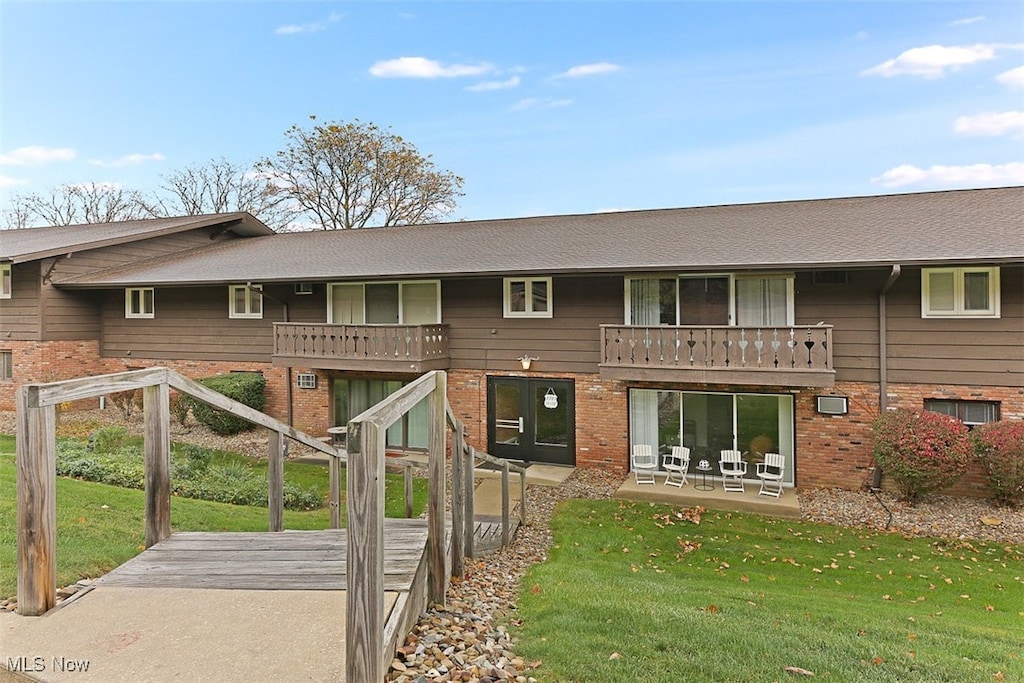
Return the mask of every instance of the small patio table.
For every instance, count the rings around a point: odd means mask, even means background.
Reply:
[[[707,474],[713,471],[710,463],[703,461],[696,465],[695,470],[701,474],[701,483],[697,484],[695,483],[694,487],[696,490],[707,491],[715,490],[714,480],[710,483],[707,482]]]

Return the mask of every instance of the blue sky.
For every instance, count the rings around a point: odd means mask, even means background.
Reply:
[[[14,193],[43,192],[62,184],[103,182],[145,191],[157,188],[162,174],[218,157],[245,164],[282,149],[290,125],[356,119],[388,127],[466,181],[455,220],[703,205],[1024,184],[1024,3],[1018,2],[188,2],[28,2],[0,0],[0,210]]]

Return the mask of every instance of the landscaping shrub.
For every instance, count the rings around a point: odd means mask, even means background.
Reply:
[[[268,484],[265,472],[255,471],[242,462],[231,461],[223,465],[212,464],[212,450],[188,444],[175,445],[172,456],[171,491],[173,495],[241,505],[266,507],[268,503]],[[133,489],[145,489],[144,466],[141,445],[129,443],[104,452],[99,449],[91,450],[81,441],[74,439],[58,440],[56,469],[58,475]],[[284,484],[284,507],[291,510],[308,510],[320,508],[323,502],[315,487],[304,488],[287,480]]]
[[[892,476],[902,496],[910,503],[917,502],[929,493],[946,488],[957,482],[966,471],[971,450],[967,427],[953,417],[929,411],[900,409],[880,415],[873,423],[875,459],[884,472]]]
[[[971,433],[971,441],[984,473],[986,481],[991,489],[997,502],[1004,505],[1016,506],[1024,502],[1024,420],[990,422],[977,426]]]
[[[197,380],[201,384],[226,396],[257,410],[262,411],[265,405],[265,391],[266,381],[262,373],[240,372],[214,376]],[[218,435],[233,435],[252,428],[251,423],[229,413],[194,399],[190,399],[192,413],[196,420]]]
[[[121,426],[114,425],[101,428],[90,435],[88,442],[89,449],[102,453],[109,453],[127,444],[128,437],[127,430]]]
[[[191,405],[188,396],[179,392],[171,392],[169,399],[169,409],[171,414],[181,427],[187,427],[188,416]]]
[[[109,400],[121,413],[125,420],[129,420],[133,415],[142,405],[142,394],[140,389],[130,390],[112,393],[108,395]]]

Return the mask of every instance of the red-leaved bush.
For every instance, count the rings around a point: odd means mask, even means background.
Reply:
[[[981,464],[986,480],[998,503],[1013,506],[1019,505],[1024,499],[1024,421],[1020,420],[992,422],[980,425],[970,433],[975,452]]]
[[[902,496],[911,504],[920,501],[926,494],[949,487],[958,481],[966,471],[972,448],[967,427],[953,417],[935,412],[898,409],[881,415],[873,422],[874,454],[878,465],[894,479]]]

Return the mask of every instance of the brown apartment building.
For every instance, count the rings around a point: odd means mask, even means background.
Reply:
[[[247,213],[0,231],[0,410],[11,410],[17,385],[164,364],[194,378],[232,371],[261,371],[268,380],[268,412],[314,434],[324,434],[426,370],[447,370],[449,399],[476,447],[513,460],[628,469],[631,444],[649,444],[664,453],[678,443],[692,448],[691,465],[735,448],[755,462],[768,450],[786,457],[786,485],[860,487],[872,476],[871,421],[881,410],[901,406],[948,412],[969,423],[1024,417],[1024,187],[449,223],[379,229],[276,234]],[[387,434],[391,448],[414,449],[426,446],[426,418],[414,412]],[[959,485],[961,492],[981,491],[976,472]]]

